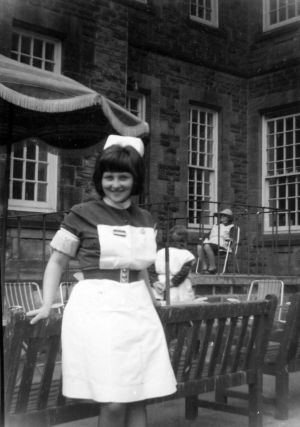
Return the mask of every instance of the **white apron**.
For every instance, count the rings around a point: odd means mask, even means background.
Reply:
[[[172,394],[176,391],[176,380],[170,362],[163,329],[145,284],[142,280],[131,283],[121,283],[109,280],[83,280],[76,285],[64,311],[62,330],[63,362],[63,394],[68,397],[88,399],[100,402],[132,402]]]

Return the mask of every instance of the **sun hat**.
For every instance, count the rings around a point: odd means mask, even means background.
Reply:
[[[232,217],[233,215],[232,211],[229,209],[225,209],[221,211],[220,214],[220,215],[229,216],[227,217]]]
[[[140,155],[142,158],[144,154],[144,146],[143,142],[140,138],[128,136],[113,135],[109,135],[107,139],[103,149],[105,150],[110,147],[114,145],[118,145],[122,147],[130,146],[134,148]]]

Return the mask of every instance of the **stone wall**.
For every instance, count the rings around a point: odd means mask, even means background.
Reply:
[[[0,0],[0,52],[9,56],[12,26],[16,25],[56,36],[63,41],[62,73],[98,91],[124,107],[129,82],[136,82],[140,92],[145,94],[147,101],[147,118],[151,131],[149,137],[145,138],[146,150],[145,165],[147,178],[144,199],[148,203],[177,202],[175,216],[184,218],[186,210],[184,203],[178,204],[187,197],[187,155],[188,111],[190,103],[214,109],[219,112],[218,135],[218,194],[217,201],[226,205],[243,204],[258,205],[262,204],[261,125],[262,112],[283,105],[292,106],[300,102],[299,57],[300,25],[292,24],[266,33],[262,31],[262,0],[227,0],[219,3],[219,28],[212,28],[189,19],[189,0],[151,0],[145,5],[133,0],[6,0]],[[59,167],[58,210],[67,210],[74,204],[95,197],[91,179],[95,158],[101,148],[102,140],[97,145],[85,151],[60,152]],[[292,262],[296,272],[298,236],[293,239],[293,256],[287,255],[287,235],[281,239],[280,262]],[[244,235],[256,251],[257,239],[255,227]],[[0,178],[2,183],[5,158],[5,147],[0,148]],[[268,252],[263,255],[263,263],[275,268],[271,261],[272,248],[270,243]],[[158,219],[164,215],[164,205],[156,213]],[[195,235],[191,234],[191,240],[195,245]]]

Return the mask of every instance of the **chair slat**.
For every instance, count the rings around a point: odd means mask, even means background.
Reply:
[[[36,309],[40,307],[42,303],[42,299],[41,292],[39,286],[36,282],[5,282],[5,296],[7,303],[8,307],[23,307],[25,312]]]

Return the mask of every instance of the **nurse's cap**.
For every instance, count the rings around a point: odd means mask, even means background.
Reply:
[[[144,145],[141,139],[136,137],[127,136],[113,135],[109,135],[107,139],[103,149],[105,150],[110,147],[114,145],[118,145],[122,147],[130,146],[134,148],[140,155],[142,158],[144,154]]]

